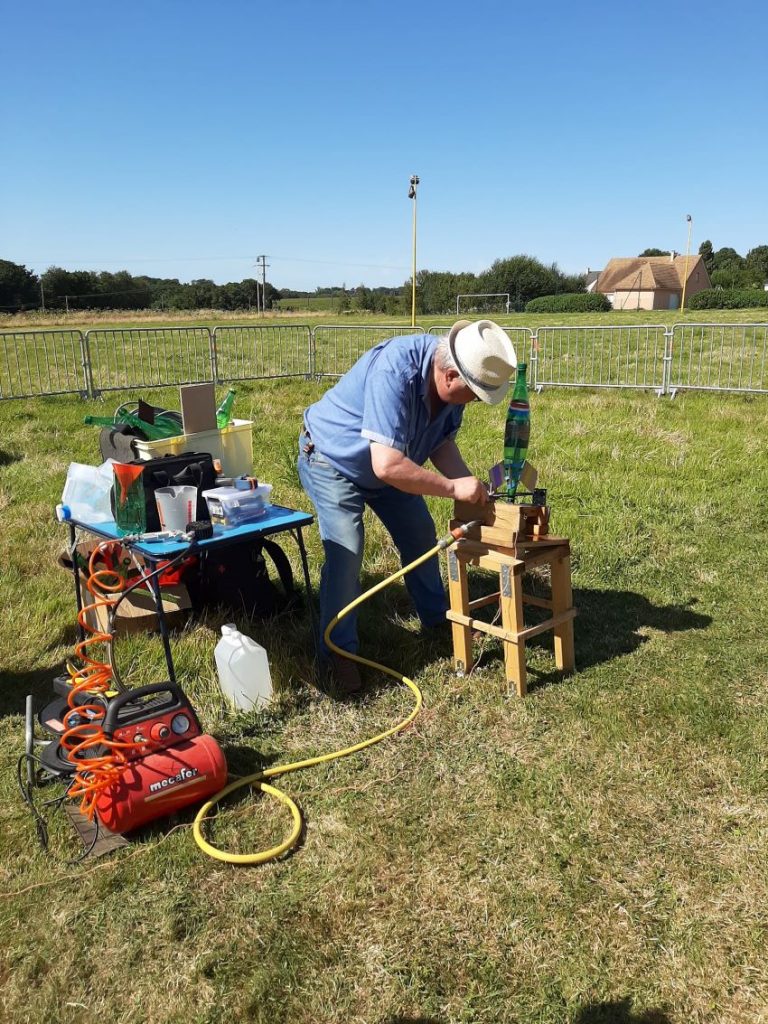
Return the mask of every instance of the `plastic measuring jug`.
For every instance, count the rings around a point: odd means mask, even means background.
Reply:
[[[258,643],[238,630],[232,623],[221,626],[222,637],[218,642],[214,653],[221,690],[227,699],[239,710],[251,710],[261,708],[271,701],[273,692],[270,672],[266,650]]]
[[[197,487],[188,485],[158,488],[155,492],[155,496],[162,530],[179,530],[184,531],[189,523],[196,520],[197,498]]]

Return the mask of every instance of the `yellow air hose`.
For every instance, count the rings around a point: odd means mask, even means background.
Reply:
[[[380,742],[402,731],[416,718],[422,706],[422,694],[414,682],[397,671],[374,661],[343,650],[334,644],[330,636],[337,623],[361,604],[464,536],[474,523],[467,523],[448,534],[422,555],[364,593],[346,606],[334,617],[325,630],[324,639],[328,647],[337,654],[378,670],[404,683],[413,692],[415,704],[408,716],[394,726],[372,737],[345,748],[302,760],[272,767],[234,781],[217,793],[202,806],[194,819],[193,834],[197,845],[209,856],[223,862],[240,865],[257,865],[276,859],[291,849],[299,840],[302,829],[302,820],[299,808],[290,796],[275,787],[268,784],[266,780],[305,768],[343,758]],[[251,854],[238,854],[219,849],[207,841],[203,834],[203,825],[216,804],[237,790],[247,786],[253,786],[273,797],[286,806],[291,813],[293,826],[287,838],[274,847]]]

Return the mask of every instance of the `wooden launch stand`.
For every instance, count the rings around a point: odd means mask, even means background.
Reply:
[[[527,693],[525,643],[529,639],[551,629],[554,635],[554,651],[557,668],[563,671],[575,670],[573,620],[577,611],[573,608],[570,569],[570,546],[567,538],[550,536],[548,532],[549,510],[543,506],[509,504],[499,501],[484,506],[455,502],[451,528],[480,519],[481,525],[473,527],[465,537],[447,551],[450,606],[447,616],[452,625],[455,670],[460,673],[468,672],[472,665],[472,631],[476,630],[503,640],[505,668],[509,690],[521,697]],[[470,602],[468,574],[470,564],[499,574],[499,591]],[[551,598],[547,599],[523,593],[523,575],[535,566],[550,567]],[[500,605],[501,626],[473,618],[474,610],[496,602]],[[526,627],[524,621],[524,605],[547,609],[552,613],[545,621]]]

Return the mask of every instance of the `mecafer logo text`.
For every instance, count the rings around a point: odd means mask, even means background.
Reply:
[[[149,784],[149,792],[154,793],[179,784],[193,778],[200,774],[196,768],[183,768],[175,775]]]

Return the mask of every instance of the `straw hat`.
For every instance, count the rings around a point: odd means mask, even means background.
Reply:
[[[462,379],[481,400],[492,406],[504,400],[512,372],[517,364],[516,354],[510,338],[499,325],[489,320],[473,322],[462,320],[454,324],[448,335],[449,349]]]

